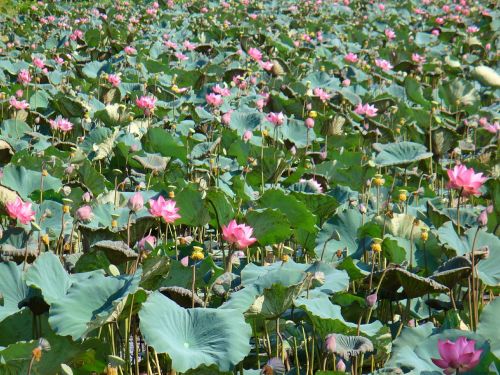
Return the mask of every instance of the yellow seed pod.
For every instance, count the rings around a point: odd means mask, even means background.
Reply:
[[[170,191],[168,194],[169,198],[171,199],[175,198],[175,193],[174,191]]]
[[[64,251],[66,252],[70,252],[71,250],[71,245],[70,243],[66,243],[65,245],[64,243]]]
[[[46,234],[45,234],[41,236],[41,240],[47,247],[49,244],[49,236]]]
[[[39,362],[41,360],[42,354],[42,349],[39,345],[32,350],[32,356],[36,362]]]
[[[376,186],[380,186],[384,185],[385,181],[385,180],[381,174],[376,174],[372,180],[374,185]]]
[[[194,250],[191,256],[191,259],[197,261],[203,260],[204,258],[204,253],[202,251],[198,250]]]
[[[265,128],[262,132],[262,134],[265,138],[266,137],[268,136],[268,132]]]
[[[44,177],[48,176],[49,172],[48,174],[48,171],[45,169],[42,170],[42,174]]]
[[[111,227],[113,228],[117,228],[118,224],[117,220],[113,219],[111,223]]]
[[[427,229],[423,228],[422,229],[420,237],[423,242],[424,240],[424,242],[428,240],[429,235]]]
[[[407,191],[405,190],[400,190],[399,193],[399,197],[398,197],[400,202],[405,202],[407,199]]]
[[[325,71],[325,67],[324,66],[320,66],[320,71],[324,72]]]
[[[289,261],[289,255],[285,254],[283,254],[281,258],[282,262],[285,263]]]
[[[309,113],[309,117],[313,118],[313,119],[317,117],[318,115],[319,114],[315,111],[310,111]]]
[[[63,205],[63,213],[67,214],[68,213],[70,212],[70,206],[66,205]]]
[[[395,130],[397,134],[400,134],[401,133],[401,129],[398,125],[398,128],[397,126]]]
[[[372,243],[371,246],[371,250],[378,253],[379,252],[381,252],[382,248],[381,249],[381,244],[379,243]]]

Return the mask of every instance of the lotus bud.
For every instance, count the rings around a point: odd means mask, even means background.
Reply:
[[[69,175],[73,173],[74,169],[74,165],[72,164],[69,165],[69,166],[65,168],[65,174]]]
[[[368,307],[373,308],[375,305],[377,301],[377,295],[378,294],[374,293],[369,295],[365,298],[365,301]]]
[[[90,202],[91,198],[91,196],[90,192],[85,192],[82,196],[82,200],[87,203]]]
[[[70,195],[72,190],[71,187],[66,185],[62,188],[62,192],[65,196],[69,196]]]
[[[75,213],[77,220],[84,222],[90,221],[92,218],[93,212],[92,214],[92,209],[89,205],[85,205],[85,206],[80,207]]]
[[[491,213],[493,210],[493,206],[488,206],[487,208],[482,211],[479,215],[477,219],[477,222],[480,227],[484,227],[487,226],[488,222],[488,213]]]
[[[136,212],[140,210],[144,207],[144,200],[142,195],[140,192],[136,192],[134,195],[129,198],[127,205],[130,211]]]
[[[361,203],[358,207],[359,212],[364,215],[365,214],[367,213],[367,209],[365,205]]]
[[[305,124],[308,129],[312,129],[313,128],[315,123],[313,118],[309,117],[305,120]]]
[[[186,256],[182,258],[180,262],[182,266],[183,265],[185,267],[187,267],[189,264],[189,258],[190,257]]]
[[[338,363],[337,361],[336,370],[339,372],[345,372],[346,370],[346,366],[343,360],[341,359],[339,359]]]
[[[330,353],[334,353],[336,349],[336,338],[335,334],[330,334],[326,336],[325,343],[325,347],[327,352]]]

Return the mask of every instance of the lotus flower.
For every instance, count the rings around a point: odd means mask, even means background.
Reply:
[[[254,48],[250,48],[248,51],[248,55],[254,59],[254,60],[259,61],[262,59],[262,54],[258,49]]]
[[[113,87],[117,87],[119,86],[121,82],[121,78],[118,75],[114,74],[110,74],[107,79],[108,83],[110,83]]]
[[[376,59],[375,62],[376,66],[380,68],[384,71],[387,71],[393,68],[389,61],[382,59]]]
[[[445,374],[449,375],[457,372],[466,372],[476,367],[480,360],[483,350],[479,349],[475,350],[475,340],[468,340],[463,336],[458,338],[455,343],[449,340],[444,341],[442,340],[438,340],[438,350],[441,358],[437,359],[431,358],[432,362],[437,366],[443,369]]]
[[[90,221],[92,218],[93,213],[92,212],[92,208],[88,205],[84,205],[77,210],[75,214],[77,219],[80,221],[87,222],[85,221]]]
[[[207,94],[205,98],[206,98],[207,103],[215,107],[218,107],[222,105],[224,101],[221,95],[220,95],[213,93],[209,93],[211,94]]]
[[[385,29],[384,34],[385,32],[386,37],[390,40],[395,39],[396,35],[394,31],[391,29]]]
[[[17,110],[24,110],[30,107],[29,106],[29,105],[25,100],[19,101],[14,97],[12,97],[9,101],[10,106],[11,106]]]
[[[157,100],[155,97],[151,96],[140,96],[142,97],[136,99],[136,103],[139,108],[143,109],[146,115],[150,115],[150,113],[154,111],[155,107],[155,104]]]
[[[277,113],[271,112],[266,116],[266,120],[272,123],[277,126],[279,126],[283,124],[284,120],[284,116],[282,112]]]
[[[63,132],[67,132],[73,129],[73,125],[69,120],[62,117],[63,116],[59,116],[54,120],[49,120],[50,125],[53,130],[60,130]]]
[[[134,47],[130,46],[127,46],[124,48],[124,52],[128,55],[132,55],[137,53],[137,51]]]
[[[136,212],[143,208],[144,204],[144,200],[141,193],[140,192],[136,192],[133,196],[129,198],[127,205],[130,210]]]
[[[243,137],[242,137],[244,142],[246,143],[247,142],[251,139],[253,134],[252,131],[248,130],[246,130],[243,135]]]
[[[359,115],[364,115],[367,117],[374,117],[376,116],[378,111],[376,107],[372,105],[359,103],[357,107],[355,108],[354,112]]]
[[[328,353],[334,353],[336,348],[336,338],[335,334],[330,334],[326,336],[325,343],[325,347]]]
[[[425,63],[426,59],[425,56],[420,55],[417,53],[413,53],[412,56],[412,61],[418,64],[421,64]]]
[[[156,237],[152,236],[153,235],[149,235],[144,237],[138,242],[138,246],[141,251],[154,249],[153,248],[156,246]]]
[[[228,243],[235,244],[241,249],[246,248],[256,242],[256,238],[251,237],[253,233],[253,228],[244,224],[238,224],[235,220],[231,220],[227,226],[222,225],[223,237]]]
[[[27,224],[35,219],[35,211],[31,210],[32,204],[28,202],[23,202],[21,198],[17,197],[15,201],[13,202],[6,203],[6,207],[7,213],[12,219],[17,219],[23,224]]]
[[[324,102],[330,99],[331,97],[331,95],[329,94],[324,90],[320,88],[315,88],[313,91],[314,95],[318,97],[319,97],[320,100]]]
[[[347,62],[352,63],[356,63],[358,60],[358,55],[351,52],[350,52],[344,56],[344,60]]]
[[[28,70],[24,69],[21,69],[18,74],[17,81],[18,79],[18,82],[24,85],[26,85],[31,82],[32,77],[31,76]]]
[[[150,207],[149,211],[153,216],[160,217],[164,219],[166,223],[173,223],[177,219],[181,217],[178,213],[179,209],[176,205],[176,202],[173,200],[166,200],[160,195],[157,200],[149,200]]]
[[[447,170],[448,176],[450,180],[448,184],[448,188],[453,189],[459,190],[463,196],[475,195],[478,196],[482,193],[479,190],[484,183],[487,179],[487,177],[483,177],[483,173],[475,173],[473,168],[468,168],[464,165],[458,165],[451,169]]]

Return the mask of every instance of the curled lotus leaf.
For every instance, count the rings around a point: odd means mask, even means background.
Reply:
[[[361,336],[351,336],[340,334],[335,334],[336,343],[336,347],[334,352],[340,356],[348,360],[351,357],[355,357],[368,352],[371,352],[375,349],[371,340],[365,337]]]

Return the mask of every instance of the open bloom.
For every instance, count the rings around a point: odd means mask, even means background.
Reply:
[[[23,224],[27,224],[35,219],[35,211],[31,209],[32,205],[31,203],[22,201],[18,196],[14,202],[6,203],[6,210],[8,215],[13,219],[17,219]]]
[[[481,194],[480,190],[479,190],[484,183],[487,179],[487,177],[483,177],[483,173],[475,173],[474,168],[468,168],[464,165],[458,165],[451,169],[447,170],[448,176],[450,180],[448,184],[448,188],[452,189],[456,189],[460,191],[463,196],[476,195],[476,196]]]
[[[222,105],[224,101],[221,95],[219,95],[214,93],[210,93],[205,96],[207,103],[213,106],[218,107]]]
[[[34,57],[32,60],[34,65],[39,68],[41,69],[45,68],[45,64],[43,60],[37,57]]]
[[[137,51],[134,47],[130,46],[127,46],[124,48],[124,52],[128,55],[132,55],[137,53]]]
[[[375,62],[376,66],[380,68],[385,71],[392,69],[393,67],[390,63],[389,61],[382,59],[376,59]]]
[[[354,112],[359,115],[364,115],[367,117],[374,117],[377,115],[378,109],[374,106],[372,105],[359,103]]]
[[[10,106],[16,109],[17,110],[24,110],[28,108],[29,108],[29,104],[24,100],[20,101],[18,100],[14,97],[12,97],[9,101]]]
[[[272,123],[277,126],[279,126],[283,124],[284,120],[284,116],[282,112],[277,113],[271,112],[266,116],[266,120]]]
[[[324,102],[330,99],[331,97],[331,95],[329,94],[324,90],[320,88],[315,88],[313,91],[314,95],[318,97],[319,97],[320,100]]]
[[[384,34],[385,32],[386,37],[390,40],[395,39],[396,35],[394,31],[391,29],[385,29]]]
[[[85,205],[81,207],[76,211],[75,215],[78,220],[85,222],[85,221],[89,221],[92,219],[92,215],[93,215],[91,206],[87,205]]]
[[[177,219],[181,217],[178,213],[179,209],[176,205],[176,202],[173,200],[166,200],[160,195],[157,200],[149,200],[150,207],[149,211],[153,216],[160,217],[164,219],[166,223],[173,223]]]
[[[254,48],[250,48],[248,51],[248,56],[249,54],[254,60],[259,61],[261,60],[263,55],[262,54],[258,49]]]
[[[156,237],[152,236],[153,235],[148,235],[143,238],[138,242],[138,246],[141,251],[154,249],[154,248],[156,245]]]
[[[121,79],[118,75],[114,74],[110,74],[107,79],[108,83],[110,83],[112,86],[117,87],[119,86],[121,82]]]
[[[220,95],[224,97],[226,96],[230,96],[231,94],[231,93],[230,89],[226,87],[222,87],[218,84],[216,84],[212,89],[213,92]]]
[[[32,78],[30,73],[29,71],[25,69],[21,69],[18,74],[17,81],[18,79],[18,82],[24,85],[26,85],[31,82]]]
[[[475,350],[475,340],[468,340],[463,336],[458,338],[455,342],[448,340],[444,341],[442,340],[438,340],[438,350],[441,358],[437,359],[431,358],[432,362],[437,366],[443,369],[445,374],[449,375],[457,372],[466,372],[476,367],[480,360],[483,350],[479,349]]]
[[[344,56],[344,60],[347,62],[352,63],[356,63],[358,60],[358,55],[351,52],[350,52]]]
[[[252,237],[253,232],[253,228],[244,224],[237,224],[236,220],[231,220],[227,226],[223,225],[222,228],[223,234],[223,238],[228,242],[232,244],[236,244],[238,248],[242,249],[247,247],[253,244],[257,239]]]
[[[59,116],[54,120],[49,120],[50,125],[53,130],[60,130],[63,132],[67,132],[73,129],[73,124],[67,119],[63,118]]]
[[[412,61],[418,64],[421,64],[425,63],[426,59],[425,56],[420,55],[417,53],[413,53],[412,56]]]
[[[145,114],[149,115],[153,112],[155,108],[155,104],[157,100],[155,97],[151,96],[140,96],[142,97],[136,99],[136,103],[139,108],[143,109]]]

